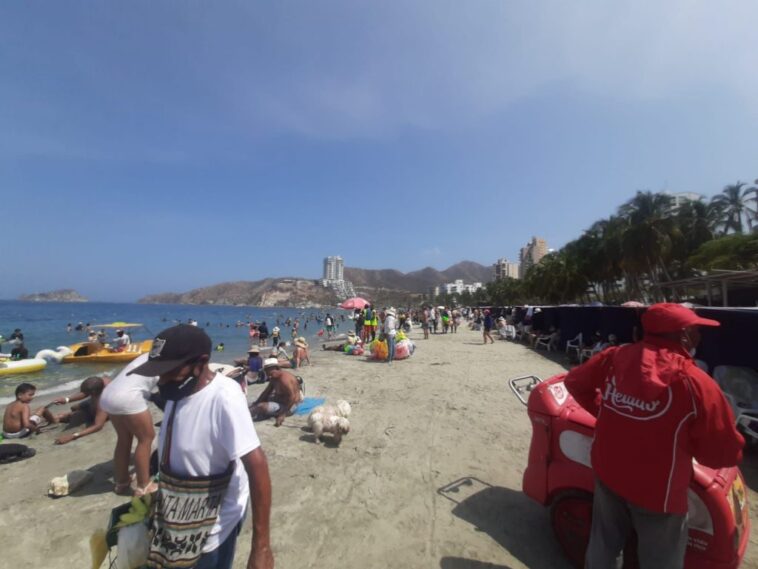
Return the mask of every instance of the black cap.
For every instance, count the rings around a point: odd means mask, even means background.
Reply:
[[[136,374],[149,377],[159,376],[173,370],[190,361],[204,355],[210,355],[212,350],[212,342],[209,336],[201,329],[195,326],[186,324],[180,324],[164,330],[155,337],[147,362],[130,371],[127,375]]]

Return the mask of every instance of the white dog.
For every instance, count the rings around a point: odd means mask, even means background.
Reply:
[[[343,400],[338,400],[335,406],[328,405],[316,407],[310,414],[308,418],[308,426],[313,432],[316,438],[317,443],[320,441],[324,433],[330,433],[336,444],[340,444],[343,435],[349,434],[350,424],[347,418],[351,412],[351,408],[348,402]]]

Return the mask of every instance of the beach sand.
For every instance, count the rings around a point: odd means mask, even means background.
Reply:
[[[521,491],[522,474],[527,461],[531,430],[526,410],[508,388],[507,378],[531,374],[546,378],[563,371],[562,358],[552,360],[521,345],[500,341],[484,347],[480,334],[461,329],[458,334],[439,335],[425,341],[417,331],[411,334],[419,347],[411,359],[388,365],[337,353],[314,351],[314,366],[299,371],[306,383],[306,395],[348,400],[352,404],[351,431],[339,447],[314,444],[303,417],[289,417],[278,430],[270,421],[256,425],[269,461],[273,483],[272,542],[278,568],[377,567],[463,569],[568,568],[550,527],[548,510],[530,500]],[[61,447],[52,444],[60,428],[36,437],[30,444],[39,451],[33,459],[0,467],[0,486],[2,565],[9,567],[89,567],[89,535],[106,524],[110,510],[126,500],[112,493],[110,461],[116,435],[109,425],[102,432]],[[46,497],[49,479],[72,470],[90,468],[96,473],[93,481],[76,495],[55,500]],[[251,528],[248,521],[238,543],[235,568],[246,566]],[[758,489],[758,469],[751,453],[743,468],[749,487]],[[743,567],[758,567],[758,550],[753,536]],[[750,490],[754,513],[758,507],[758,495]],[[251,386],[251,401],[262,386]],[[455,492],[449,485],[466,478]]]

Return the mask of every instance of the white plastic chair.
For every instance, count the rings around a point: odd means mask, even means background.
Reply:
[[[571,350],[575,351],[577,353],[577,357],[581,356],[582,343],[583,339],[583,335],[581,332],[572,340],[567,341],[565,351],[568,356]]]
[[[535,343],[535,349],[543,347],[550,351],[557,347],[558,336],[558,332],[554,331],[549,334],[539,336]]]

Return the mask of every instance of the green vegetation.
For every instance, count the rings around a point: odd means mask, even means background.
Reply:
[[[633,299],[648,301],[664,300],[656,286],[664,282],[698,275],[710,269],[752,269],[758,267],[758,233],[751,233],[757,221],[758,187],[748,187],[742,182],[727,186],[709,201],[689,201],[673,212],[671,196],[661,193],[639,192],[610,217],[596,222],[578,238],[546,256],[536,265],[530,268],[524,280],[506,279],[489,283],[484,294],[486,303],[496,305],[531,303],[563,303],[600,301],[604,303],[615,303]],[[468,304],[462,298],[446,300]]]

